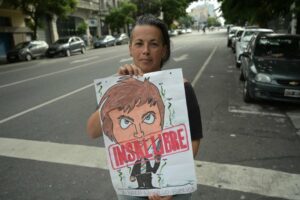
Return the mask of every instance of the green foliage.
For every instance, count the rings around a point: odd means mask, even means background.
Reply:
[[[215,26],[220,26],[221,25],[219,21],[218,22],[217,18],[213,17],[208,17],[207,21],[207,25],[208,27]]]
[[[188,6],[190,1],[184,0],[161,0],[162,4],[163,18],[165,23],[170,27],[174,20],[178,20],[181,17],[183,17],[187,15],[186,13],[186,9]]]
[[[132,4],[133,2],[137,7],[137,16],[139,16],[145,14],[151,14],[155,16],[159,17],[162,10],[163,14],[163,19],[166,24],[170,27],[173,23],[174,21],[186,16],[186,8],[190,5],[188,4],[196,0],[150,0],[152,1],[146,0],[131,0]]]
[[[160,17],[161,5],[161,1],[159,0],[131,0],[131,2],[135,4],[137,7],[137,16],[139,16],[145,14],[151,14],[158,17],[159,15]]]
[[[118,32],[120,28],[121,28],[128,24],[134,23],[134,17],[137,11],[137,8],[135,4],[125,1],[121,3],[119,7],[115,8],[113,8],[110,12],[110,14],[106,16],[105,21],[110,27],[113,32],[116,31]]]
[[[82,22],[78,25],[77,29],[77,33],[80,35],[82,35],[86,34],[86,31],[88,27],[88,24],[84,22]]]
[[[178,21],[181,27],[183,27],[187,28],[192,26],[194,22],[194,20],[191,16],[187,15],[188,16],[180,17],[178,20]]]
[[[284,17],[290,14],[290,9],[293,2],[299,2],[299,0],[284,0],[286,1],[278,0],[250,0],[252,1],[246,0],[218,0],[222,3],[221,5],[221,9],[223,13],[223,17],[224,17],[227,23],[231,23],[240,25],[244,25],[247,21],[250,25],[254,24],[258,24],[262,27],[266,27],[267,23],[271,20],[280,16]],[[296,9],[299,9],[299,3],[297,3]]]
[[[37,29],[43,27],[43,24],[41,20],[44,16],[48,15],[51,16],[54,14],[58,16],[58,17],[62,16],[66,16],[66,15],[74,10],[76,6],[77,2],[76,0],[4,0],[5,5],[9,5],[8,6],[16,9],[20,9],[25,15],[29,16],[29,18],[26,22],[27,26],[32,29],[34,33],[33,37],[34,37],[35,40],[37,37]]]

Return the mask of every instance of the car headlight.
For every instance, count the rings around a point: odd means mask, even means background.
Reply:
[[[255,80],[258,82],[270,83],[271,81],[271,77],[265,74],[260,73],[256,75]]]

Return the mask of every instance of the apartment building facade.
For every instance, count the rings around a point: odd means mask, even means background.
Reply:
[[[79,35],[86,38],[90,38],[106,34],[110,32],[105,22],[105,16],[109,14],[110,9],[119,6],[122,0],[79,0],[75,11],[68,16],[67,19],[58,18],[57,16],[45,16],[43,20],[45,25],[43,29],[38,29],[38,39],[43,40],[50,44],[57,40],[60,37],[72,35],[77,35],[77,28],[82,23],[86,23],[88,27],[85,35]],[[7,51],[20,42],[28,41],[32,39],[32,31],[25,25],[26,16],[21,11],[5,7],[0,4],[0,57],[5,56]],[[88,44],[91,42],[88,39]]]

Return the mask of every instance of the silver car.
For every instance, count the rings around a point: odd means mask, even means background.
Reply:
[[[240,67],[241,61],[241,55],[246,49],[249,42],[253,36],[257,33],[263,32],[266,33],[271,33],[275,32],[271,29],[257,28],[252,28],[248,29],[245,29],[240,38],[236,41],[235,50],[235,57],[236,67]]]

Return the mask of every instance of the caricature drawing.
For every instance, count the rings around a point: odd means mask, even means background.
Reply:
[[[136,79],[131,77],[121,77],[118,82],[107,90],[101,99],[100,104],[100,116],[104,133],[109,139],[117,144],[123,144],[129,141],[138,141],[142,145],[146,145],[148,150],[146,151],[153,151],[154,147],[157,151],[160,146],[160,142],[155,133],[159,134],[163,128],[164,124],[165,107],[158,88],[146,78],[142,81]],[[161,155],[153,155],[153,158],[140,157],[136,160],[130,175],[130,181],[132,182],[137,181],[138,187],[140,189],[150,189],[155,187],[152,184],[152,174],[156,173],[160,165]],[[150,135],[155,138],[156,142],[155,147],[151,146]],[[151,164],[150,160],[154,160],[154,164]]]

